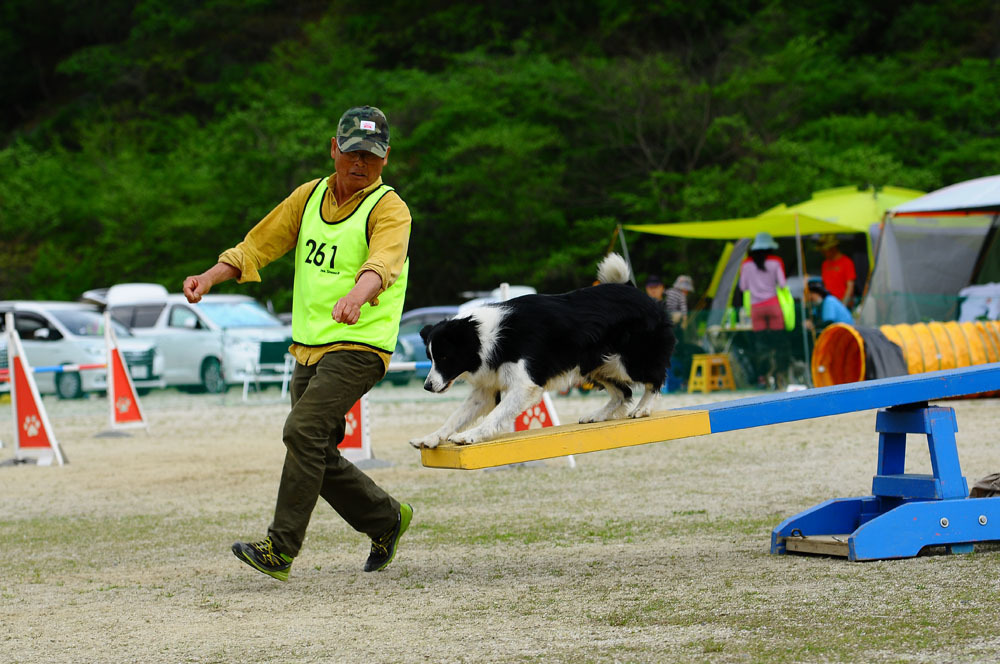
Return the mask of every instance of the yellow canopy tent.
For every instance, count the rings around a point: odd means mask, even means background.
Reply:
[[[803,257],[801,241],[802,234],[837,233],[853,233],[858,231],[853,227],[824,220],[805,213],[788,209],[782,209],[749,218],[667,224],[639,225],[625,225],[625,229],[648,233],[677,237],[739,241],[726,252],[725,263],[721,270],[717,267],[712,285],[715,289],[709,324],[718,324],[721,320],[738,277],[738,267],[749,246],[750,239],[763,230],[775,237],[796,237],[797,268],[799,279],[803,280]],[[804,360],[808,366],[808,342],[805,327],[800,325],[802,331]],[[800,299],[799,320],[803,321],[805,317],[805,304]]]
[[[848,186],[814,192],[810,199],[792,206],[780,204],[755,217],[662,224],[624,225],[625,230],[676,237],[738,241],[733,247],[727,246],[723,268],[718,266],[712,280],[713,298],[718,293],[710,313],[709,324],[720,322],[735,285],[739,263],[756,233],[766,231],[774,237],[796,237],[797,270],[800,281],[805,280],[801,239],[803,235],[828,234],[865,233],[870,265],[873,254],[871,235],[889,210],[905,202],[922,196],[923,192],[899,187],[887,186],[877,190],[870,187],[863,190]],[[806,331],[803,327],[803,345],[807,347]],[[799,309],[804,320],[804,303]]]
[[[799,275],[802,276],[801,235],[865,233],[870,266],[872,255],[871,236],[889,210],[905,202],[922,196],[924,192],[900,187],[886,186],[876,190],[871,187],[864,189],[849,186],[816,191],[808,201],[791,206],[780,204],[755,217],[662,224],[624,225],[625,230],[676,237],[724,240],[748,240],[761,231],[766,231],[775,237],[795,237],[799,262]],[[731,253],[741,260],[746,247],[726,250],[723,263],[727,262]],[[712,285],[725,284],[723,267],[717,266]]]
[[[625,225],[624,229],[647,233],[677,237],[704,239],[735,240],[754,237],[759,231],[766,231],[775,237],[786,237],[804,234],[859,232],[850,226],[828,221],[803,213],[786,210],[770,213],[766,213],[757,217],[707,221],[701,221],[661,224]]]
[[[626,230],[678,237],[727,240],[751,238],[759,231],[766,231],[775,237],[834,233],[864,233],[870,236],[872,228],[880,223],[887,212],[898,205],[924,195],[920,191],[898,187],[886,186],[876,191],[871,188],[860,190],[855,187],[840,187],[814,192],[810,200],[791,206],[780,204],[754,217],[707,221],[698,221],[664,224],[625,225]]]

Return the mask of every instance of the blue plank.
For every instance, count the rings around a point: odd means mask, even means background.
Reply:
[[[779,393],[689,407],[678,410],[693,410],[708,411],[712,433],[724,432],[859,411],[922,403],[934,400],[1000,390],[1000,362],[976,366],[818,388],[789,393]]]

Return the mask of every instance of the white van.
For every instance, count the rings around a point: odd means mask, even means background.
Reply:
[[[84,299],[103,302],[114,319],[129,327],[136,336],[154,339],[164,358],[164,378],[168,386],[202,389],[211,393],[224,392],[230,384],[243,384],[248,375],[260,381],[262,372],[278,372],[278,367],[259,367],[261,341],[291,342],[291,328],[251,297],[242,295],[206,294],[198,304],[190,304],[182,293],[169,293],[161,284],[117,284],[109,289],[85,292]]]

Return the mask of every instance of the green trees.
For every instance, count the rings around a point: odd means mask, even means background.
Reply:
[[[561,11],[546,3],[381,3],[379,21],[359,6],[339,1],[170,3],[142,0],[95,7],[70,0],[47,0],[47,12],[35,12],[38,3],[5,3],[0,67],[13,99],[2,119],[6,137],[0,156],[0,284],[4,297],[73,298],[84,290],[124,281],[156,281],[176,290],[185,275],[203,269],[299,183],[329,173],[329,140],[341,111],[368,102],[388,112],[394,145],[385,179],[402,193],[414,215],[409,306],[454,302],[462,290],[493,287],[502,280],[552,292],[587,284],[618,223],[663,222],[753,215],[781,202],[796,203],[817,189],[854,183],[929,188],[1000,171],[998,72],[988,27],[1000,21],[998,10],[986,0],[870,6],[861,2],[716,2],[704,8],[674,3],[592,0]],[[637,272],[688,272],[706,284],[717,249],[710,245],[644,237],[629,238]],[[251,292],[287,310],[292,282],[288,259],[271,266]],[[37,41],[47,30],[61,36],[42,49]]]

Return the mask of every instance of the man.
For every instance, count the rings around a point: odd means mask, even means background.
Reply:
[[[686,341],[688,308],[687,297],[694,289],[692,277],[686,275],[680,275],[674,281],[672,287],[666,290],[664,296],[664,307],[674,326],[674,333],[676,341],[666,382],[662,391],[666,393],[681,389],[685,380],[690,374],[691,359],[693,354],[703,352],[700,348]]]
[[[657,302],[662,304],[665,285],[660,277],[654,274],[648,276],[645,285],[645,290],[648,296]]]
[[[345,433],[345,416],[354,403],[384,376],[397,337],[408,273],[407,252],[411,219],[406,203],[380,179],[389,154],[389,127],[385,115],[377,108],[366,106],[349,109],[341,118],[330,148],[336,173],[300,186],[253,228],[237,246],[222,253],[217,264],[204,273],[186,278],[182,289],[190,302],[198,302],[214,285],[235,277],[241,283],[260,280],[258,270],[294,248],[293,343],[289,350],[297,361],[291,381],[291,409],[282,431],[286,452],[274,515],[266,538],[258,542],[236,542],[231,549],[241,561],[279,580],[287,581],[291,561],[299,554],[313,508],[321,495],[351,526],[373,539],[364,571],[382,570],[394,557],[400,536],[406,531],[412,517],[412,506],[397,502],[336,450]]]
[[[821,276],[825,288],[848,308],[853,304],[854,286],[857,277],[853,261],[839,250],[839,240],[833,235],[824,235],[819,238],[818,246],[824,255],[824,260],[821,267]]]
[[[675,280],[671,288],[667,289],[665,293],[665,299],[666,309],[674,324],[678,324],[682,327],[686,325],[688,312],[687,297],[694,290],[692,277],[685,275],[680,275]]]

